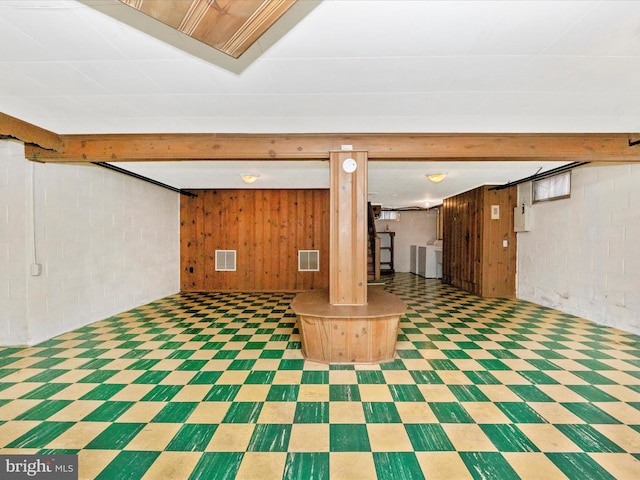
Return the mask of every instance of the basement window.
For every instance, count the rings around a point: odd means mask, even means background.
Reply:
[[[236,271],[236,250],[215,250],[215,271]]]
[[[391,220],[395,221],[399,220],[399,216],[398,211],[392,210],[383,210],[380,215],[379,220]]]
[[[298,250],[298,271],[319,271],[319,250]]]
[[[569,198],[571,189],[571,171],[568,172],[533,181],[533,199],[534,203],[539,202]]]

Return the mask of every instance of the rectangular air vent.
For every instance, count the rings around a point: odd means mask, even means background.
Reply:
[[[319,271],[319,250],[299,250],[298,257],[298,267],[299,271]]]
[[[215,271],[236,271],[236,250],[215,250]]]

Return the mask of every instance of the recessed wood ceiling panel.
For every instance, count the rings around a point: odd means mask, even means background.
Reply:
[[[120,0],[121,3],[128,5],[185,34],[237,59],[244,52],[298,0],[176,0],[169,2],[165,0]]]

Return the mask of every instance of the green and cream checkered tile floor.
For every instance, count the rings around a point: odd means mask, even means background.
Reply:
[[[380,365],[328,366],[303,360],[289,294],[178,294],[79,329],[31,348],[0,348],[0,453],[79,453],[80,478],[95,479],[373,479],[640,479],[640,337],[525,302],[479,298],[410,274],[396,274],[384,287],[404,298],[409,308],[401,323],[396,361]]]

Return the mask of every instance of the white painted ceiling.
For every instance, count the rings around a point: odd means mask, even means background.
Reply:
[[[204,133],[507,132],[639,132],[640,121],[640,1],[560,1],[302,0],[237,61],[150,19],[115,0],[0,0],[0,111],[61,134],[92,133]],[[432,204],[445,197],[484,183],[504,183],[556,165],[541,163],[370,162],[370,190],[373,202],[395,207]],[[328,166],[322,162],[268,163],[118,164],[180,188],[237,188],[239,174],[249,170],[261,176],[252,188],[328,186]],[[444,170],[449,177],[437,186],[425,181],[425,174]]]

